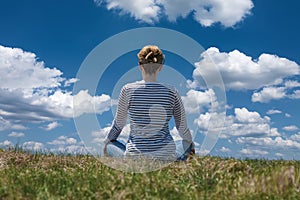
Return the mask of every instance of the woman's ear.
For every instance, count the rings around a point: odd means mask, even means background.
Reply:
[[[139,67],[141,71],[142,73],[144,70],[143,66],[140,64],[139,63]]]
[[[163,67],[163,65],[160,65],[160,68],[159,66],[158,71],[161,71]]]

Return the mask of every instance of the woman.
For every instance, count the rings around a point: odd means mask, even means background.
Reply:
[[[104,154],[110,156],[124,155],[131,157],[140,156],[162,160],[186,160],[187,156],[195,152],[191,134],[187,126],[186,118],[183,104],[178,92],[174,87],[161,83],[157,83],[157,75],[162,69],[164,60],[164,56],[161,50],[156,46],[149,45],[142,48],[138,54],[139,64],[143,79],[143,82],[131,83],[124,85],[120,93],[116,115],[112,127],[105,140]],[[175,143],[169,131],[169,120],[173,117],[178,131],[183,140],[183,147],[185,153],[177,156]],[[126,123],[127,115],[129,115],[130,123],[130,133],[126,146],[116,140]]]

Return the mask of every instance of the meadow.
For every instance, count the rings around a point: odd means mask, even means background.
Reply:
[[[272,160],[263,160],[224,158],[207,156],[203,157],[195,156],[186,162],[174,162],[165,167],[158,170],[145,173],[124,172],[113,169],[105,165],[96,158],[89,155],[60,155],[37,153],[31,153],[20,150],[0,150],[0,199],[138,199],[250,199],[300,199],[300,161]]]

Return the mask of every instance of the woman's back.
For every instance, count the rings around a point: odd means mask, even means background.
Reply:
[[[126,96],[127,100],[119,103],[127,103],[130,122],[130,135],[126,150],[126,153],[130,154],[141,153],[155,153],[164,154],[164,156],[169,156],[175,152],[175,145],[172,136],[170,135],[168,123],[173,115],[174,108],[176,101],[177,92],[173,87],[163,84],[155,82],[147,82],[141,83],[134,83],[128,84],[122,89]]]

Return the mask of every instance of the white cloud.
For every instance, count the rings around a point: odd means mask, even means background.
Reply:
[[[220,52],[218,48],[212,47],[201,54],[202,59],[198,62],[194,64],[196,68],[193,73],[194,81],[198,82],[200,86],[205,87],[205,83],[203,82],[203,78],[214,84],[219,84],[213,80],[215,80],[215,68],[221,73],[226,89],[239,90],[245,89],[250,90],[281,83],[285,77],[287,77],[299,74],[299,65],[296,63],[285,58],[282,58],[275,55],[265,54],[261,54],[257,60],[252,58],[237,50],[228,53],[224,52]]]
[[[275,109],[271,109],[267,111],[267,114],[270,115],[274,114],[278,114],[282,113],[282,111]]]
[[[172,136],[175,142],[176,141],[182,141],[182,138],[179,133],[175,125],[170,131],[170,133]],[[193,134],[194,134],[193,130],[190,130],[190,131],[192,135],[192,137],[194,137]],[[195,146],[199,146],[199,144],[198,144],[195,142],[194,141]]]
[[[267,151],[263,150],[259,150],[253,149],[245,148],[240,151],[243,155],[244,154],[250,156],[262,156],[267,155],[270,153]]]
[[[181,140],[181,138],[178,131],[176,127],[174,126],[170,131],[170,133],[175,141],[177,140]]]
[[[259,102],[266,103],[270,101],[271,100],[278,100],[283,98],[286,97],[285,88],[283,87],[265,87],[259,92],[257,92],[253,93],[252,97],[252,101],[255,102]]]
[[[50,142],[48,142],[48,144],[53,145],[60,145],[64,146],[65,145],[76,144],[77,142],[78,141],[74,138],[65,136],[61,136],[56,139]]]
[[[129,15],[139,21],[144,21],[144,22],[152,24],[153,22],[158,21],[158,16],[160,12],[160,7],[157,5],[155,0],[125,0],[127,1],[121,0],[105,0],[100,2],[99,0],[94,0],[98,5],[105,4],[106,8],[109,10],[115,10],[119,11],[121,15],[126,14],[131,14]]]
[[[43,121],[52,121],[56,119],[67,118],[77,117],[85,113],[96,113],[100,114],[110,109],[110,96],[103,94],[99,96],[91,96],[87,90],[82,90],[78,93],[74,95],[70,92],[64,92],[60,90],[55,91],[54,93],[49,95],[33,94],[26,94],[21,90],[0,90],[1,94],[0,104],[0,108],[3,112],[2,116],[7,119],[18,121],[40,122]],[[73,101],[77,105],[74,113]]]
[[[241,21],[249,14],[253,6],[253,4],[251,0],[229,0],[225,1],[219,0],[208,0],[206,1],[198,1],[199,3],[195,9],[194,18],[200,23],[204,26],[210,26],[215,23],[219,22],[223,25],[227,27],[230,27]]]
[[[193,81],[188,81],[187,83],[189,88],[207,88],[207,83],[212,86],[220,84],[220,81],[216,77],[216,72],[220,72],[224,85],[227,90],[256,90],[252,96],[252,102],[268,103],[272,100],[279,100],[285,98],[296,99],[300,99],[300,82],[293,80],[288,80],[293,76],[299,75],[300,67],[297,63],[290,60],[273,55],[262,53],[257,60],[237,50],[232,51],[228,53],[226,52],[220,52],[218,48],[214,47],[211,47],[201,54],[201,57],[200,61],[195,63],[195,69],[193,73]]]
[[[281,137],[272,138],[270,137],[239,137],[241,138],[237,138],[236,142],[240,144],[245,144],[258,146],[266,148],[295,148],[300,149],[300,143],[296,141],[289,139],[285,139]]]
[[[200,114],[199,118],[195,120],[199,128],[204,134],[208,134],[208,131],[211,130],[217,132],[221,132],[220,137],[223,138],[235,137],[244,136],[250,137],[251,136],[281,136],[277,129],[270,126],[270,118],[266,116],[262,117],[261,118],[260,114],[254,111],[249,111],[245,108],[234,108],[235,115],[226,116],[224,126],[220,126],[220,124],[223,124],[223,116],[218,113],[213,113],[207,112],[204,114]]]
[[[48,142],[47,144],[52,146],[50,149],[51,152],[60,153],[80,154],[85,154],[88,152],[84,145],[85,144],[81,141],[78,141],[78,140],[72,137],[68,137],[64,135],[62,135],[52,141]]]
[[[19,48],[15,48],[5,47],[0,45],[0,82],[1,88],[14,89],[18,89],[31,90],[34,88],[53,88],[61,86],[61,82],[65,80],[65,79],[61,77],[62,73],[61,71],[55,68],[51,69],[45,66],[44,62],[38,60],[37,56],[34,53],[26,52]]]
[[[294,99],[300,99],[300,90],[296,90],[292,93],[294,94],[289,95],[289,98]]]
[[[236,118],[239,122],[246,123],[254,123],[258,122],[265,121],[265,119],[262,119],[259,113],[254,111],[252,112],[249,111],[245,108],[240,108],[242,109],[236,108],[235,109]]]
[[[115,10],[119,11],[121,15],[124,14],[129,14],[137,20],[146,22],[151,24],[158,21],[160,17],[165,16],[171,21],[176,21],[177,18],[185,18],[191,13],[195,20],[204,26],[210,26],[216,23],[220,23],[226,27],[231,27],[244,19],[244,18],[252,12],[250,12],[254,5],[251,0],[229,0],[225,1],[219,0],[203,0],[201,1],[187,0],[126,0],[128,1],[121,0],[94,0],[98,6],[105,5],[108,10]]]
[[[10,128],[11,127],[10,122],[6,120],[2,117],[0,115],[0,131],[2,131]]]
[[[214,91],[211,89],[204,91],[205,92],[197,91],[192,89],[188,91],[186,95],[181,97],[183,101],[186,112],[189,114],[202,112],[203,107],[208,107],[211,103],[216,101],[216,97]]]
[[[196,119],[194,121],[202,132],[206,135],[207,134],[209,130],[219,133],[224,130],[225,126],[226,126],[224,123],[224,119],[222,113],[211,112],[207,112],[204,114],[200,114],[200,116]],[[230,120],[231,122],[231,116],[227,116],[225,120]],[[224,124],[224,126],[222,126],[223,124]]]
[[[74,83],[78,82],[80,80],[76,78],[72,78],[67,80],[64,82],[64,87],[67,87]]]
[[[296,141],[300,142],[300,132],[298,133],[290,136],[290,137],[292,140],[296,140]]]
[[[31,103],[38,106],[41,105],[45,105],[48,110],[50,110],[60,117],[68,118],[72,118],[73,116],[77,117],[85,113],[96,113],[101,114],[106,111],[110,109],[110,96],[103,94],[100,96],[91,96],[87,90],[80,90],[77,94],[73,95],[69,92],[63,92],[58,90],[53,94],[47,97],[42,97]],[[76,109],[75,110],[73,104],[74,104]]]
[[[275,84],[271,86],[264,87],[263,89],[258,92],[253,93],[252,97],[252,101],[255,102],[267,103],[268,102],[271,100],[278,100],[283,98],[298,99],[300,98],[300,90],[296,88],[300,87],[300,83],[296,81],[291,80],[287,80],[283,83]]]
[[[6,47],[0,45],[0,115],[0,130],[18,129],[19,130],[27,128],[21,124],[29,122],[40,122],[57,120],[57,119],[77,117],[85,113],[96,113],[100,114],[110,109],[110,97],[104,94],[97,96],[91,96],[87,90],[82,90],[75,94],[63,89],[64,85],[67,86],[79,80],[74,78],[68,79],[62,77],[62,72],[54,68],[52,69],[45,66],[44,62],[38,60],[37,56],[33,53],[21,50],[23,49]],[[73,99],[75,104],[80,104],[74,113],[73,106]],[[49,124],[48,131],[59,124]]]
[[[91,136],[95,139],[93,139],[92,143],[99,143],[97,144],[102,145],[107,135],[111,129],[111,126],[109,126],[107,127],[101,128],[100,130],[94,131],[91,134]],[[118,137],[118,140],[123,141],[121,142],[127,143],[128,138],[130,133],[130,124],[126,124],[122,130],[122,131]]]
[[[0,148],[10,148],[14,147],[14,145],[11,141],[7,140],[6,140],[2,142],[0,142]]]
[[[101,130],[94,131],[90,134],[94,137],[98,137],[105,138],[109,132],[111,128],[111,126],[106,127],[99,129]]]
[[[22,146],[23,149],[28,150],[35,151],[39,151],[43,150],[44,146],[44,144],[39,142],[31,141],[27,141],[29,142],[24,142]]]
[[[206,149],[200,148],[195,148],[195,153],[201,156],[205,156],[209,154],[210,152],[211,151]]]
[[[284,85],[285,85],[286,88],[291,88],[300,87],[300,83],[297,81],[291,80],[287,80]]]
[[[16,137],[17,138],[26,136],[25,135],[25,134],[21,132],[11,132],[11,133],[7,135],[10,137]]]
[[[109,110],[111,105],[111,99],[109,95],[101,94],[103,95],[97,96],[91,96],[88,92],[87,90],[81,90],[78,94],[74,95],[74,102],[76,109],[74,115],[75,116],[79,116],[85,113],[94,113],[101,114],[104,112]]]
[[[224,153],[228,153],[232,151],[228,148],[224,147],[223,147],[219,150]]]
[[[54,129],[62,125],[56,121],[55,121],[53,122],[52,122],[48,124],[44,127],[42,127],[44,130],[49,131]]]
[[[288,113],[285,113],[285,117],[290,118],[292,116]]]
[[[279,157],[283,157],[285,155],[281,153],[275,153],[275,156]]]
[[[289,125],[291,126],[286,126],[282,128],[283,130],[288,131],[295,131],[300,129],[298,127],[294,125]]]
[[[9,130],[23,130],[27,129],[26,127],[20,124],[15,124],[5,119],[1,116],[0,117],[0,131]],[[3,111],[2,113],[0,109],[0,114],[1,114],[5,113]]]

